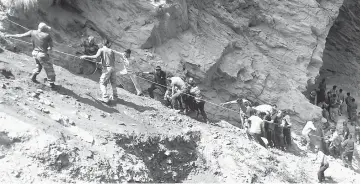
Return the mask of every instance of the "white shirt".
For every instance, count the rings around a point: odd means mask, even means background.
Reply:
[[[250,133],[255,133],[259,134],[262,133],[262,129],[261,127],[263,123],[263,121],[260,117],[256,116],[252,116],[249,118],[247,119],[251,121],[251,126],[249,130]]]
[[[318,151],[318,152],[316,156],[316,160],[315,158],[316,162],[316,164],[317,164],[321,165],[324,159],[326,164],[328,162],[327,159],[326,155],[321,151]]]
[[[265,112],[267,114],[272,114],[273,110],[273,107],[271,105],[263,104],[264,105],[260,105],[253,108],[259,112]]]
[[[180,89],[185,89],[186,87],[186,83],[179,77],[171,77],[171,86],[174,86],[179,88]]]
[[[314,125],[312,121],[308,121],[302,131],[302,134],[306,136],[312,131],[310,130],[312,130],[316,131],[316,127]]]

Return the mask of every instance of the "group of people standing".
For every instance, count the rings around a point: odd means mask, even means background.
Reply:
[[[321,130],[322,134],[321,145],[325,145],[323,150],[320,146],[316,146],[319,155],[323,155],[320,163],[320,169],[318,172],[318,177],[319,181],[324,181],[324,172],[329,166],[326,154],[335,157],[335,158],[340,157],[346,167],[352,167],[352,160],[355,143],[359,144],[360,138],[360,113],[357,113],[357,105],[354,97],[352,97],[350,91],[344,94],[343,89],[338,89],[335,84],[332,89],[326,92],[326,79],[323,78],[317,89],[311,92],[310,97],[312,103],[322,108],[322,123]],[[347,109],[347,121],[343,121],[342,131],[337,130],[338,117],[343,115],[346,107]],[[355,130],[354,134],[351,134],[348,124],[354,126]],[[317,129],[313,126],[313,130]]]
[[[250,101],[246,99],[240,98],[236,100],[223,103],[220,105],[238,104],[240,109],[241,128],[245,128],[248,136],[253,139],[266,148],[269,147],[274,147],[279,149],[284,150],[292,144],[291,131],[291,127],[290,116],[285,112],[287,111],[277,110],[277,105],[269,105],[267,104],[259,105]],[[261,137],[266,138],[268,143],[266,145]]]

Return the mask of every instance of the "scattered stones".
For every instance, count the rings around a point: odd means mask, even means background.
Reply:
[[[5,84],[3,84],[2,87],[4,89],[6,89],[7,88]]]
[[[45,108],[41,108],[41,111],[47,114],[51,113],[50,112],[49,110]]]
[[[63,115],[58,113],[52,113],[50,116],[53,120],[67,127],[69,126],[73,126],[75,125],[74,121],[70,120],[69,117]]]
[[[107,116],[105,113],[101,113],[100,116],[104,118]]]
[[[40,93],[33,93],[35,92],[31,93],[31,96],[35,98],[39,98]]]
[[[36,93],[40,93],[38,94],[43,93],[43,90],[42,89],[38,89],[37,88]]]
[[[97,141],[99,144],[104,145],[108,143],[108,140],[105,138],[104,138],[101,137],[97,139]]]
[[[176,121],[176,117],[175,116],[171,116],[167,119],[170,121]]]
[[[88,114],[84,112],[79,112],[79,115],[84,118],[90,120],[91,115]]]
[[[54,106],[53,102],[49,101],[50,100],[44,99],[43,98],[39,100],[39,102],[45,105],[52,107],[54,107]]]

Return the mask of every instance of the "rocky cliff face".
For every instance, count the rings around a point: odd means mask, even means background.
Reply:
[[[113,48],[117,49],[132,48],[135,52],[137,69],[150,71],[156,65],[160,65],[168,71],[173,73],[191,75],[198,81],[207,100],[218,103],[230,100],[242,96],[261,103],[269,103],[276,104],[282,109],[288,109],[293,111],[298,120],[312,119],[320,117],[320,109],[310,104],[301,92],[305,90],[308,83],[313,83],[322,65],[322,57],[327,35],[337,16],[343,0],[325,1],[319,1],[309,0],[305,1],[241,0],[197,0],[161,1],[157,2],[149,1],[114,1],[110,0],[96,1],[63,1],[58,5],[54,5],[44,0],[44,5],[40,6],[39,13],[34,20],[42,19],[52,24],[57,43],[76,45],[82,35],[95,34],[98,38],[106,36],[114,42]],[[206,110],[212,114],[211,118],[238,121],[238,114],[222,110],[214,106],[206,105]],[[82,63],[73,57],[66,57],[59,55],[56,63],[77,73]],[[74,53],[79,47],[72,49],[62,45],[58,46],[65,51]],[[36,21],[25,21],[20,18],[19,22],[29,25]],[[141,81],[145,86],[150,85]]]
[[[324,77],[328,79],[330,85],[336,85],[341,88],[346,92],[351,92],[352,96],[359,102],[360,94],[360,49],[360,1],[350,0],[345,0],[342,7],[341,6],[339,15],[331,29],[327,38],[326,45],[323,56],[323,65],[320,71],[321,78]]]

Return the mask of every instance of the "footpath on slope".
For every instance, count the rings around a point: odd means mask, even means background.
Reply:
[[[162,106],[159,102],[143,97],[139,97],[119,89],[120,99],[115,106],[106,106],[93,100],[87,94],[98,96],[98,84],[88,79],[73,75],[63,68],[55,66],[59,88],[54,92],[43,84],[34,84],[29,79],[30,73],[35,66],[33,59],[25,55],[17,54],[2,50],[0,54],[1,87],[0,94],[0,163],[1,183],[28,183],[115,182],[248,182],[302,182],[313,183],[317,182],[316,173],[319,167],[310,161],[314,154],[306,152],[295,142],[293,151],[285,152],[271,149],[267,150],[247,139],[243,130],[221,121],[217,126],[211,126],[195,121],[188,117],[180,115]],[[325,172],[328,182],[359,182],[359,174],[341,166],[340,160],[332,160],[329,169]],[[45,77],[44,71],[38,77]]]

